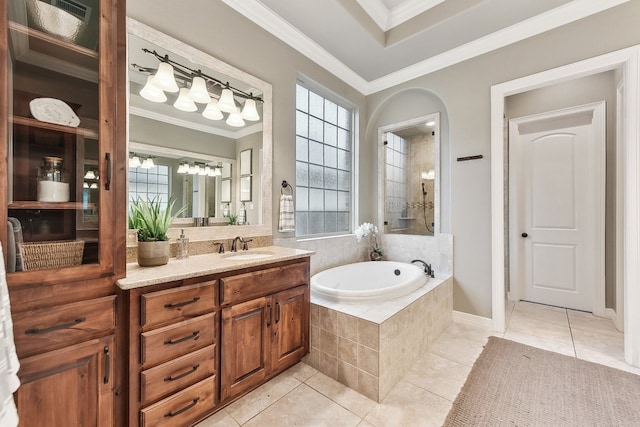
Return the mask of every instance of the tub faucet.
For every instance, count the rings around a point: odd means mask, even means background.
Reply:
[[[239,241],[241,244],[245,244],[244,239],[240,236],[238,236],[233,239],[230,250],[232,252],[237,252],[238,248],[237,244],[238,244]]]
[[[430,264],[429,264],[422,260],[418,259],[411,261],[411,264],[415,263],[419,263],[423,264],[424,268],[424,273],[432,278],[436,277],[435,276],[435,273]]]

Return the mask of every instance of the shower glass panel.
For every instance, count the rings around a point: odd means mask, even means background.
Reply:
[[[433,236],[436,229],[437,181],[438,170],[437,159],[438,149],[437,126],[438,120],[424,118],[418,123],[399,125],[381,133],[383,146],[384,194],[384,233],[392,233]]]

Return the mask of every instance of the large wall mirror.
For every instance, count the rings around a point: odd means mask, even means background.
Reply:
[[[272,234],[271,200],[272,118],[272,90],[271,85],[184,43],[130,18],[127,21],[128,29],[129,124],[129,198],[146,197],[151,198],[158,194],[164,199],[171,197],[177,201],[176,205],[188,205],[188,210],[174,224],[169,236],[173,237],[183,226],[209,224],[198,232],[198,238],[228,238],[238,235],[249,236]],[[166,62],[172,65],[177,88],[158,91],[159,81],[155,77]],[[228,225],[238,223],[236,217],[247,212],[241,228]],[[255,113],[240,114],[249,103],[254,103]],[[221,98],[232,105],[225,111]],[[251,163],[249,172],[239,166]],[[226,88],[231,90],[231,98],[227,98]],[[198,100],[197,88],[204,99]],[[194,218],[206,218],[202,223]],[[216,112],[214,106],[221,106]]]
[[[382,127],[378,129],[379,150],[379,175],[381,180],[379,187],[383,193],[379,200],[379,216],[384,233],[422,235],[433,236],[439,232],[440,186],[440,142],[439,134],[440,116],[438,112],[428,115]]]

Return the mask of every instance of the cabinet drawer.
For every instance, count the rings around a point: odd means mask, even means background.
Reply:
[[[41,352],[93,338],[104,332],[115,328],[115,295],[101,298],[68,304],[49,308],[17,313],[13,317],[16,347],[19,355],[23,356]]]
[[[213,310],[217,303],[216,293],[217,281],[214,280],[183,287],[148,293],[141,296],[141,326],[151,326],[178,319],[193,317]]]
[[[233,304],[273,293],[293,287],[309,283],[309,271],[307,261],[295,264],[232,276],[221,279],[221,304]]]
[[[215,344],[147,370],[141,372],[141,401],[143,406],[184,388],[213,375],[216,373],[215,364],[215,353],[217,349]]]
[[[209,346],[216,342],[215,312],[195,318],[184,321],[168,326],[150,331],[141,334],[141,362],[144,367],[153,366],[186,354],[194,350]]]
[[[215,375],[202,381],[155,404],[141,410],[140,417],[142,427],[155,427],[160,426],[164,427],[185,426],[189,425],[198,420],[212,410],[216,402],[215,389]]]

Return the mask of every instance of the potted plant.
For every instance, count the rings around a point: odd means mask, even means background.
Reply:
[[[363,237],[368,237],[369,241],[369,250],[370,248],[369,256],[372,261],[378,261],[382,260],[383,256],[382,250],[378,243],[377,237],[378,231],[378,227],[370,223],[365,222],[355,229],[354,233],[358,242],[360,242]]]
[[[130,202],[130,209],[128,221],[129,228],[138,230],[137,235],[138,245],[137,252],[139,266],[154,266],[163,265],[168,263],[170,251],[169,240],[166,234],[173,220],[185,210],[186,206],[181,207],[172,214],[175,201],[170,199],[166,209],[162,209],[159,201],[156,196],[150,201],[139,198]]]

